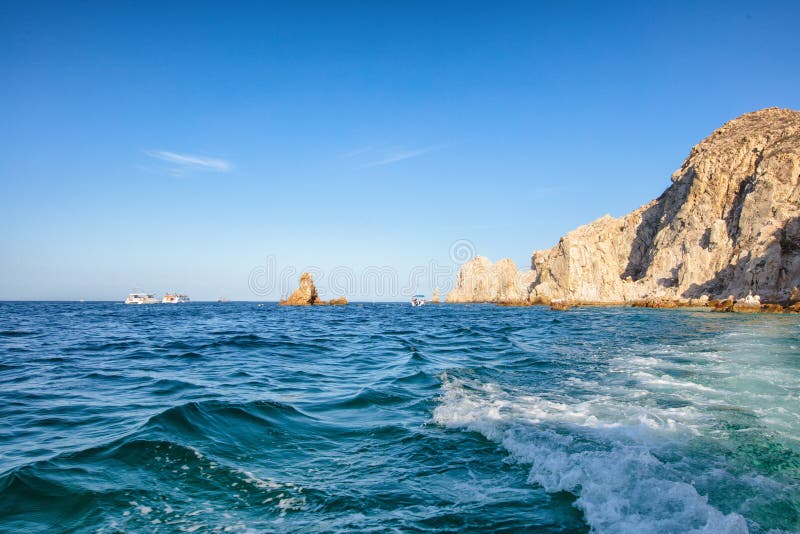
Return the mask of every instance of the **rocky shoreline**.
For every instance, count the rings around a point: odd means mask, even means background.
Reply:
[[[570,301],[558,300],[554,301],[546,298],[539,298],[531,300],[499,301],[490,303],[503,307],[520,307],[549,306],[552,310],[564,311],[572,308],[591,307],[625,307],[663,309],[704,309],[716,312],[753,313],[775,313],[800,314],[800,301],[782,304],[753,302],[747,299],[738,300],[731,298],[722,300],[710,299],[646,299],[629,302],[601,301]]]

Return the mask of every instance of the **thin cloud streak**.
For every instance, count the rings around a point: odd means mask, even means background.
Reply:
[[[366,153],[372,150],[371,146],[359,148],[346,153],[339,156],[344,159],[350,159],[355,157]]]
[[[147,155],[156,159],[174,164],[180,167],[172,170],[179,174],[183,171],[189,169],[209,170],[219,172],[227,172],[232,169],[233,165],[229,162],[222,159],[188,154],[184,154],[161,150],[159,151],[146,151]]]
[[[391,154],[382,159],[365,164],[363,167],[371,167],[382,166],[417,157],[434,151],[443,147],[441,146],[433,146],[425,148],[413,150],[402,151]]]

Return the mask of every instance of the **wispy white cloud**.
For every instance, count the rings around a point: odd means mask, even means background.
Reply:
[[[372,150],[371,146],[364,147],[358,148],[343,154],[340,157],[344,159],[351,159],[364,154]]]
[[[171,164],[175,166],[168,170],[172,174],[180,175],[189,170],[205,170],[219,172],[227,172],[234,167],[231,163],[223,159],[189,154],[183,154],[169,151],[159,150],[157,151],[146,151],[145,153],[151,157]]]
[[[382,158],[365,164],[364,167],[374,167],[387,165],[401,161],[410,159],[421,156],[439,149],[443,147],[442,145],[433,146],[424,148],[409,150],[401,150],[390,153]]]

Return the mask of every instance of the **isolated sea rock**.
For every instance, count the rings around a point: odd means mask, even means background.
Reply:
[[[313,305],[319,300],[318,293],[310,273],[304,271],[299,278],[299,287],[285,300],[280,302],[281,305],[296,306]]]
[[[770,108],[743,115],[725,124],[693,148],[684,163],[671,177],[672,183],[659,198],[620,218],[605,216],[566,234],[553,248],[533,253],[530,271],[519,273],[517,279],[531,280],[527,289],[515,284],[517,292],[528,291],[528,298],[564,299],[572,302],[625,303],[648,301],[662,303],[701,299],[722,300],[732,295],[732,304],[750,294],[759,295],[762,303],[789,303],[793,289],[800,286],[800,112],[787,109]],[[501,280],[491,281],[491,261],[479,257],[464,265],[458,275],[455,289],[447,297],[448,302],[496,301]],[[514,277],[504,270],[504,279]]]
[[[347,298],[343,296],[326,301],[320,298],[312,277],[309,272],[303,272],[299,279],[299,287],[292,293],[288,299],[279,302],[280,305],[291,306],[304,306],[308,305],[319,306],[339,306],[348,304]]]

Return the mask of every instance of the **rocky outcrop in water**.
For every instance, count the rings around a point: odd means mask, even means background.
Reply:
[[[448,302],[494,302],[506,297],[563,299],[573,302],[622,303],[675,301],[689,303],[691,299],[744,299],[750,294],[761,302],[790,304],[791,291],[800,285],[800,111],[771,108],[744,115],[725,124],[693,148],[681,167],[671,177],[672,183],[659,198],[621,218],[603,217],[565,235],[554,248],[533,253],[530,271],[512,273],[510,260],[502,260],[493,266],[487,258],[478,257],[463,265],[455,288],[447,297]]]
[[[289,298],[280,302],[281,305],[297,306],[312,305],[319,302],[319,296],[312,277],[307,271],[301,274],[299,281],[299,286],[289,297]]]
[[[281,300],[278,304],[286,306],[302,306],[311,305],[318,306],[327,305],[336,306],[348,304],[348,300],[343,296],[326,302],[320,298],[312,277],[309,272],[303,272],[299,279],[299,287],[285,300]]]

